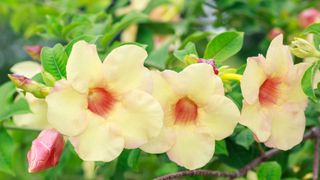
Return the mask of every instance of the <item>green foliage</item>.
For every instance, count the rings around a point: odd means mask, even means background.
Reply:
[[[186,55],[188,55],[192,54],[198,56],[198,54],[194,43],[190,42],[185,46],[185,48],[181,50],[175,50],[174,52],[174,56],[178,59],[182,61]]]
[[[42,65],[45,71],[46,71],[52,75],[58,80],[66,77],[66,66],[68,57],[65,51],[63,46],[60,44],[58,44],[53,47],[54,48],[44,47],[41,52],[41,57]]]
[[[319,68],[320,62],[320,61],[317,61],[308,68],[304,74],[301,83],[301,85],[304,92],[308,97],[314,101],[317,101],[317,98],[314,91],[313,84],[314,81],[313,81],[315,74]]]
[[[237,53],[241,49],[243,42],[243,33],[241,32],[225,32],[216,36],[209,42],[205,51],[204,58],[209,59],[213,58],[216,62],[222,62],[233,55]]]
[[[27,102],[24,98],[20,97],[15,101],[14,98],[14,93],[16,92],[16,88],[15,87],[11,82],[7,82],[0,87],[0,121],[6,120],[12,116],[14,115],[23,114],[31,112],[29,108],[29,106]]]
[[[216,141],[215,144],[215,154],[218,155],[224,155],[228,156],[228,150],[226,144],[224,140],[219,140],[221,141]]]
[[[15,175],[12,159],[14,155],[14,151],[15,145],[12,139],[5,129],[2,126],[0,129],[0,137],[1,141],[0,152],[0,171],[11,175]]]
[[[247,129],[244,129],[239,133],[235,136],[235,142],[239,145],[240,145],[248,150],[254,141],[253,135],[251,131],[250,130],[246,128]]]
[[[262,163],[259,167],[257,172],[259,180],[280,180],[281,178],[281,172],[282,174],[281,166],[276,162],[265,162],[267,163]]]

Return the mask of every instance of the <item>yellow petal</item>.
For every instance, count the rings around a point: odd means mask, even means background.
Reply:
[[[163,123],[163,112],[161,106],[152,96],[147,93],[143,91],[137,90],[132,90],[120,98],[119,103],[115,104],[114,108],[110,114],[108,114],[107,121],[116,124],[117,128],[121,131],[125,139],[125,148],[135,148],[139,147],[144,144],[150,139],[156,136],[160,133]]]
[[[222,82],[220,78],[214,74],[213,70],[211,65],[203,63],[193,64],[187,67],[180,73],[175,73],[171,71],[163,71],[163,75],[173,88],[176,93],[181,96],[187,96],[196,102],[201,104],[205,102],[208,97],[214,94],[219,95],[224,95],[224,90]]]
[[[283,35],[281,34],[274,38],[271,43],[268,49],[266,57],[267,64],[266,69],[266,71],[269,75],[274,76],[284,76],[293,65],[293,61],[289,50],[287,46],[283,45]]]
[[[86,116],[87,102],[86,95],[80,94],[76,91],[69,85],[64,85],[56,90],[52,92],[46,97],[46,101],[48,105],[48,113],[47,117],[50,124],[61,133],[65,135],[72,136],[78,135],[80,133],[86,128],[87,122]],[[59,82],[55,84],[59,85]]]
[[[152,87],[152,79],[150,73],[144,66],[144,61],[147,57],[147,53],[144,48],[140,47],[136,45],[123,45],[111,51],[106,58],[103,63],[103,68],[106,78],[108,86],[112,91],[123,93],[128,91],[133,88],[148,87],[150,83]]]
[[[157,99],[164,108],[168,106],[168,104],[176,103],[174,102],[177,100],[176,97],[177,96],[168,82],[163,78],[162,73],[161,73],[157,71],[151,71],[153,80],[153,91],[152,95]]]
[[[41,65],[38,63],[31,61],[24,61],[17,63],[13,66],[10,69],[10,71],[16,74],[22,75],[26,77],[31,78],[35,75],[41,72]]]
[[[301,81],[305,71],[308,68],[309,64],[305,63],[301,63],[294,65],[292,69],[290,69],[284,80],[286,86],[282,89],[284,91],[280,93],[281,97],[278,97],[284,102],[298,102],[305,101],[306,104],[307,102],[307,97],[304,93],[301,86]]]
[[[82,92],[87,92],[88,88],[100,83],[103,76],[102,71],[102,64],[97,53],[95,45],[86,43],[85,41],[80,41],[74,44],[70,55],[68,61],[66,68],[67,74],[67,79],[77,91]]]
[[[119,156],[122,151],[124,147],[124,140],[122,136],[112,127],[110,123],[106,123],[106,120],[99,116],[87,110],[87,116],[89,120],[88,126],[86,130],[78,136],[70,138],[71,142],[75,148],[75,150],[78,154],[80,158],[86,161],[100,161],[109,162],[113,160]]]
[[[269,116],[268,117],[268,112],[264,109],[263,109],[257,104],[250,105],[244,102],[243,104],[242,111],[239,123],[243,125],[248,127],[255,135],[260,142],[264,142],[265,141],[270,137],[271,131],[271,120]]]
[[[47,119],[47,103],[44,101],[46,100],[34,98],[32,94],[27,93],[26,95],[26,99],[32,112],[31,113],[18,115],[13,116],[13,120],[14,122],[17,126],[26,127],[34,129],[43,129],[48,128],[50,127],[48,122]]]
[[[304,110],[299,103],[290,103],[292,104],[287,104],[281,107],[276,108],[269,111],[272,121],[271,135],[269,139],[265,142],[266,146],[283,150],[287,150],[298,144],[302,141],[305,128],[305,119]]]
[[[166,152],[170,149],[171,149],[175,142],[175,134],[173,129],[171,128],[169,128],[163,127],[160,133],[157,137],[150,139],[147,144],[145,144],[140,148],[144,151],[149,153],[153,153],[157,154],[158,153],[162,153]]]
[[[257,57],[259,58],[253,57],[255,58],[248,58],[247,63],[247,65],[242,77],[241,84],[241,90],[244,98],[247,102],[251,104],[254,103],[259,100],[259,89],[260,87],[266,79],[267,78],[265,73],[263,69],[263,64],[265,60],[262,56]]]
[[[224,96],[220,96],[216,95],[217,96],[212,96],[208,98],[207,104],[203,107],[199,108],[198,113],[198,123],[197,125],[199,126],[204,130],[212,135],[216,140],[220,140],[232,134],[233,131],[236,125],[240,118],[240,114],[239,110],[235,104],[229,99]]]
[[[213,138],[208,134],[203,134],[191,129],[185,128],[176,128],[176,139],[175,143],[171,149],[167,153],[170,160],[173,161],[179,165],[191,170],[203,167],[210,161],[214,153],[214,149],[215,143]]]

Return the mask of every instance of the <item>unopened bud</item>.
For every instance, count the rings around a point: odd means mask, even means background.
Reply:
[[[271,40],[275,38],[277,36],[283,33],[283,30],[280,28],[274,28],[270,30],[267,36],[268,36],[268,39]]]
[[[193,54],[188,54],[190,55],[186,55],[183,60],[187,65],[189,65],[197,63],[198,57],[197,56]]]
[[[34,45],[30,46],[26,46],[24,47],[26,52],[29,54],[27,55],[30,55],[33,59],[38,60],[40,59],[40,54],[43,47],[44,46],[38,45]]]
[[[317,9],[311,8],[309,9],[307,9],[303,11],[299,14],[299,25],[304,28],[305,28],[310,25],[314,23],[319,20],[320,16],[320,14]]]
[[[50,92],[50,88],[31,79],[21,75],[13,74],[9,74],[8,76],[13,83],[14,83],[16,87],[32,94],[36,97],[38,98],[42,98],[46,97],[49,93]]]
[[[45,84],[51,87],[53,87],[56,81],[56,79],[49,73],[45,71],[44,71],[42,72],[41,72],[43,80],[44,80]]]
[[[301,58],[314,57],[320,57],[320,52],[311,44],[307,41],[303,39],[299,38],[295,38],[294,42],[293,40],[290,48],[292,53],[296,56]]]
[[[220,72],[219,71],[213,59],[208,59],[208,60],[200,58],[197,60],[197,63],[203,63],[210,64],[212,66],[213,70],[216,75]]]
[[[60,133],[53,129],[44,129],[35,140],[33,140],[31,148],[27,155],[28,162],[29,166],[28,171],[31,173],[38,172],[49,168],[57,165],[58,163],[64,148],[64,141],[63,137]]]

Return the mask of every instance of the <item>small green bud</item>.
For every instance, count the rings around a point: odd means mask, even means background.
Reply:
[[[42,77],[46,85],[51,86],[49,87],[53,87],[55,83],[56,79],[49,73],[45,71],[44,71],[42,72],[41,73]]]
[[[295,38],[294,42],[293,40],[290,49],[292,53],[296,56],[301,58],[316,57],[320,57],[320,53],[312,44],[305,40],[301,38]]]
[[[9,74],[8,76],[13,83],[14,83],[16,87],[32,94],[36,97],[39,98],[44,98],[49,94],[50,90],[50,88],[31,79],[21,75],[13,74]]]
[[[186,55],[183,60],[184,60],[184,62],[188,65],[194,64],[197,63],[198,57],[197,56],[193,54],[188,54],[190,55]]]

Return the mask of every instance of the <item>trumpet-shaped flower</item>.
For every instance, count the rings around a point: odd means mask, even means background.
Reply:
[[[304,72],[308,65],[305,63],[294,65],[288,47],[282,44],[283,39],[282,35],[279,35],[271,42],[265,59],[262,55],[255,57],[248,58],[247,65],[242,78],[241,85],[242,92],[244,99],[242,113],[240,123],[251,129],[258,141],[262,142],[267,146],[277,148],[283,150],[288,150],[302,141],[305,125],[305,121],[304,110],[307,104],[307,99],[302,90],[300,83]]]
[[[161,153],[166,152],[169,158],[176,163],[189,169],[194,169],[202,167],[209,162],[214,153],[215,145],[215,140],[220,140],[232,134],[240,116],[240,113],[236,105],[229,99],[224,96],[224,89],[221,79],[215,75],[211,65],[203,63],[193,64],[185,68],[182,72],[178,73],[168,70],[161,72],[153,72],[155,86],[153,94],[160,102],[164,110],[165,115],[164,122],[164,126],[159,136],[153,139],[141,148],[148,153]]]
[[[146,51],[141,47],[134,45],[123,45],[113,50],[102,63],[99,58],[95,46],[82,41],[75,43],[69,57],[66,69],[67,73],[67,80],[61,80],[57,82],[53,90],[46,98],[48,105],[48,120],[51,125],[63,134],[68,136],[81,159],[88,161],[110,161],[116,158],[124,148],[136,148],[144,144],[151,138],[159,134],[162,126],[163,112],[159,103],[149,94],[145,91],[151,91],[152,87],[152,80],[150,72],[143,65],[144,61],[147,56]]]

